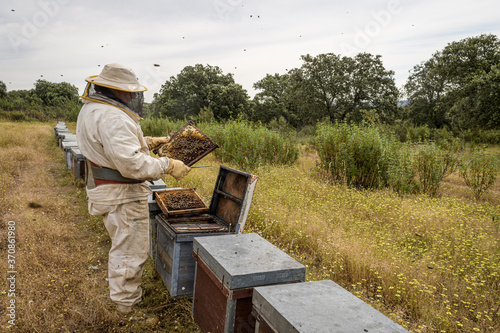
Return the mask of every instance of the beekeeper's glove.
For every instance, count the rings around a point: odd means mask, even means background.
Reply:
[[[169,143],[170,137],[147,137],[147,142],[149,150],[157,149],[161,144]]]
[[[182,161],[170,158],[169,159],[169,166],[166,173],[172,176],[177,180],[179,180],[186,176],[189,172],[190,172],[191,168],[185,165]]]

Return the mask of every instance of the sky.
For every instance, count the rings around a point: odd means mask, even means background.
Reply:
[[[361,51],[380,56],[385,68],[394,71],[395,84],[399,89],[405,84],[410,70],[452,42],[484,34],[494,34],[500,37],[500,0],[314,0],[157,0],[123,1],[85,0],[2,0],[0,7],[0,80],[6,84],[8,90],[31,89],[39,78],[52,82],[69,82],[83,93],[86,77],[99,74],[106,63],[120,63],[134,70],[140,82],[148,88],[144,98],[149,103],[167,80],[178,75],[183,68],[197,64],[217,66],[226,74],[231,73],[236,81],[253,97],[257,91],[252,86],[268,74],[285,74],[289,69],[302,67],[301,55],[330,53],[352,57]]]

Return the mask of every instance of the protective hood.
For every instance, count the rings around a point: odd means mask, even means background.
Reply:
[[[85,100],[90,101],[96,102],[113,106],[118,108],[142,120],[142,108],[144,97],[142,92],[135,92],[134,97],[130,102],[126,104],[115,96],[109,88],[100,86],[89,82],[86,87],[84,93],[81,97],[84,101],[85,104]]]

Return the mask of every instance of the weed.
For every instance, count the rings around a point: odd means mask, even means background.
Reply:
[[[497,175],[500,170],[498,161],[496,156],[477,152],[473,152],[464,156],[464,159],[460,169],[460,175],[472,191],[476,200],[478,200],[484,192],[485,192],[495,183]]]

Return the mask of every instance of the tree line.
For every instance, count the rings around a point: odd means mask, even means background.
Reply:
[[[351,57],[330,53],[301,56],[302,65],[283,74],[268,74],[252,86],[258,91],[251,99],[246,90],[234,80],[233,73],[226,74],[217,66],[197,64],[193,66],[187,66],[178,74],[169,78],[155,95],[153,101],[145,106],[145,115],[151,117],[166,117],[174,119],[214,119],[218,121],[241,118],[266,124],[277,121],[297,129],[325,120],[359,123],[368,117],[384,124],[408,123],[417,126],[427,126],[431,128],[451,128],[456,130],[500,128],[500,42],[497,36],[492,34],[484,34],[449,43],[444,49],[433,54],[431,58],[414,66],[405,85],[400,90],[395,86],[394,71],[385,68],[380,55],[361,53]],[[33,90],[7,91],[5,84],[0,81],[0,108],[5,111],[22,110],[41,116],[76,120],[79,108],[77,88],[67,83],[53,83],[38,79]]]
[[[63,119],[71,121],[75,121],[82,104],[79,100],[78,88],[66,82],[55,83],[40,79],[36,81],[32,90],[18,90],[8,91],[4,82],[0,80],[0,117],[4,117],[13,120],[21,120],[34,119],[44,121],[55,119]]]

